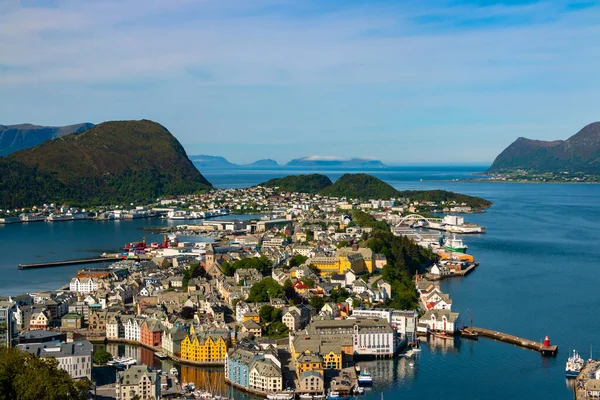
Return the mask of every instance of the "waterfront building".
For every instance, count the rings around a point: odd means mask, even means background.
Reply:
[[[162,335],[162,349],[168,354],[179,356],[181,353],[181,344],[187,335],[186,331],[183,327],[175,326],[173,328],[164,331]]]
[[[271,393],[281,391],[283,388],[283,380],[282,376],[281,365],[279,365],[272,359],[266,357],[261,360],[255,360],[251,366],[249,378],[249,385],[251,389],[265,393]]]
[[[139,342],[147,346],[154,347],[160,347],[162,340],[162,335],[164,328],[162,324],[157,319],[149,318],[142,323],[140,330],[140,337]]]
[[[324,393],[324,377],[322,373],[315,371],[311,371],[309,370],[299,374],[299,391],[303,393]]]
[[[117,373],[116,386],[116,400],[130,400],[134,398],[141,400],[155,400],[160,398],[161,393],[160,378],[156,372],[149,372],[147,366],[144,365],[140,366],[133,366],[126,370]]]
[[[444,310],[430,309],[419,319],[419,323],[426,324],[429,330],[449,333],[453,334],[458,331],[460,323],[459,313],[452,312],[449,310]]]
[[[250,366],[256,355],[256,353],[247,349],[241,348],[237,348],[230,354],[226,354],[225,371],[225,377],[231,382],[245,388],[249,388],[249,378]]]
[[[125,329],[124,330],[124,339],[131,341],[139,342],[141,337],[141,326],[145,320],[140,317],[129,317],[124,324]]]
[[[190,330],[190,332],[181,343],[181,357],[186,360],[202,362],[224,362],[227,351],[228,343],[230,335],[228,331],[216,331],[210,332],[202,331],[195,334],[193,326]]]
[[[351,337],[346,336],[329,341],[325,338],[317,336],[298,335],[290,338],[290,352],[297,371],[329,369],[341,369],[345,360],[352,360],[352,341]],[[313,363],[309,363],[309,360],[317,359],[317,356],[322,359],[320,367],[318,362]]]
[[[65,343],[48,342],[46,343],[32,343],[20,344],[17,346],[20,350],[28,352],[38,357],[47,358],[51,357],[56,359],[58,363],[58,367],[68,372],[72,378],[78,379],[83,378],[87,378],[91,380],[92,360],[92,355],[93,345],[88,341],[75,341],[77,342]]]
[[[124,338],[125,334],[125,326],[121,323],[121,319],[119,315],[111,315],[108,319],[106,323],[106,335],[107,339],[113,339]]]
[[[225,366],[225,376],[227,380],[241,387],[263,393],[270,393],[281,391],[283,387],[283,380],[280,361],[273,349],[262,350],[249,346],[244,347],[239,347],[229,354],[226,355]]]
[[[75,292],[79,293],[88,294],[94,292],[98,290],[98,284],[96,280],[92,278],[80,278],[76,277],[71,280],[69,287],[71,292]]]
[[[311,336],[332,343],[338,342],[345,346],[345,353],[360,356],[374,356],[378,357],[391,356],[396,353],[397,348],[396,333],[385,319],[348,319],[344,320],[317,320],[312,322],[307,328],[307,333]],[[352,350],[349,352],[348,342]]]
[[[323,374],[324,370],[323,366],[324,364],[324,359],[320,354],[316,353],[312,353],[310,349],[308,349],[300,354],[296,360],[296,371],[298,376],[299,376],[306,371],[314,371]]]
[[[417,319],[418,315],[417,311],[411,310],[393,310],[391,318],[391,325],[401,337],[411,342],[416,340],[417,328]]]

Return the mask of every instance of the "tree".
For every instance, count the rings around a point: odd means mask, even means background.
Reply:
[[[318,296],[314,296],[309,300],[309,304],[314,307],[317,311],[321,310],[324,305],[325,305],[326,301],[323,297]]]
[[[105,350],[100,350],[94,353],[94,360],[99,364],[105,364],[110,361],[112,361],[113,357],[112,354]]]
[[[265,305],[259,310],[259,314],[261,322],[266,323],[271,322],[273,321],[272,317],[275,309],[273,306],[269,305]]]
[[[319,276],[321,272],[319,268],[315,265],[310,263],[309,268],[315,275]]]
[[[285,334],[288,330],[287,326],[281,322],[277,321],[276,322],[272,322],[267,328],[267,332],[269,336],[279,336]]]
[[[349,243],[347,241],[343,240],[339,242],[338,243],[336,247],[339,249],[346,247],[350,246],[349,245]]]
[[[283,314],[282,310],[275,308],[274,309],[271,315],[271,321],[281,321],[282,319]]]
[[[186,319],[186,320],[193,319],[195,312],[193,308],[191,307],[183,307],[180,312],[179,314],[181,318]]]
[[[38,358],[28,353],[12,348],[0,347],[0,400],[18,399],[31,400],[37,399],[60,400],[81,400],[86,399],[90,381],[75,382],[66,371],[58,368],[58,362],[53,358]]]
[[[271,277],[266,277],[251,287],[250,292],[248,299],[251,302],[266,302],[273,298],[283,298],[285,294],[284,288],[280,285]]]
[[[315,286],[315,282],[314,280],[309,278],[304,277],[300,279],[300,280],[310,288],[314,288]]]
[[[289,266],[291,267],[295,267],[301,265],[308,259],[307,257],[300,254],[296,254],[296,255],[292,257],[289,261]]]
[[[353,309],[354,308],[358,308],[358,307],[362,306],[362,302],[361,301],[357,299],[353,299],[352,302]]]

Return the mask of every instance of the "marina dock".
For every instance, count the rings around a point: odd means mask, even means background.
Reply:
[[[97,258],[78,259],[72,260],[54,261],[38,263],[22,264],[18,264],[18,269],[21,270],[41,268],[46,268],[64,266],[84,264],[106,262],[115,261],[117,260],[105,257],[95,257]]]
[[[558,345],[553,345],[541,343],[493,330],[473,327],[469,329],[474,331],[483,337],[511,344],[540,352],[544,356],[556,356],[558,349]]]

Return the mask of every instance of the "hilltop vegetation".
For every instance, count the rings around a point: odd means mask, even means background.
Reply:
[[[332,181],[327,176],[320,174],[307,174],[309,175],[288,176],[281,178],[276,178],[260,184],[258,186],[271,187],[269,188],[278,187],[282,191],[315,194],[332,185]]]
[[[85,205],[125,202],[146,202],[161,196],[185,194],[211,189],[212,185],[203,177],[188,158],[182,146],[165,127],[151,121],[119,121],[102,123],[84,132],[66,135],[46,142],[36,147],[20,151],[0,160],[0,207],[10,208],[49,202],[65,201]]]
[[[600,122],[595,122],[587,125],[574,135],[566,140],[547,141],[533,140],[520,137],[503,151],[494,161],[488,172],[493,173],[505,173],[520,170],[539,173],[550,172],[557,173],[561,172],[582,173],[600,175]]]
[[[390,185],[371,175],[359,173],[360,174],[345,174],[341,177],[332,185],[326,188],[319,193],[332,197],[370,198],[387,199],[398,196],[398,191]]]
[[[278,187],[281,191],[317,194],[333,197],[340,197],[364,199],[377,199],[406,198],[412,201],[430,201],[439,204],[443,202],[455,202],[459,204],[465,204],[476,209],[489,207],[492,203],[484,199],[443,190],[407,191],[398,191],[390,185],[375,177],[367,174],[361,173],[357,174],[345,174],[334,183],[325,175],[318,174],[290,176],[270,180],[259,185],[269,187]]]

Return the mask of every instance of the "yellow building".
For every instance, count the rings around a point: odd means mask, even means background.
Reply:
[[[291,344],[290,351],[299,376],[304,372],[308,370],[317,371],[323,373],[323,369],[343,369],[344,351],[350,349],[350,358],[352,353],[352,338],[348,336],[347,340],[341,340],[333,342],[320,339],[317,337],[310,337],[302,335],[294,338]]]
[[[306,371],[313,371],[318,372],[323,375],[324,374],[323,365],[323,357],[318,354],[314,354],[309,350],[307,350],[299,356],[296,361],[296,365],[297,375],[299,376]]]
[[[229,335],[227,332],[200,332],[196,335],[192,327],[190,332],[181,343],[181,358],[192,361],[205,362],[224,362],[227,351]]]
[[[246,322],[250,320],[252,320],[258,323],[260,323],[260,318],[259,314],[253,311],[250,311],[243,315],[243,319],[242,322]]]
[[[317,256],[308,260],[308,263],[316,266],[320,271],[320,276],[329,276],[335,274],[341,274],[350,269],[356,273],[360,273],[367,272],[372,273],[374,269],[373,251],[368,248],[360,248],[355,244],[351,247],[345,247],[337,250],[335,256]]]

